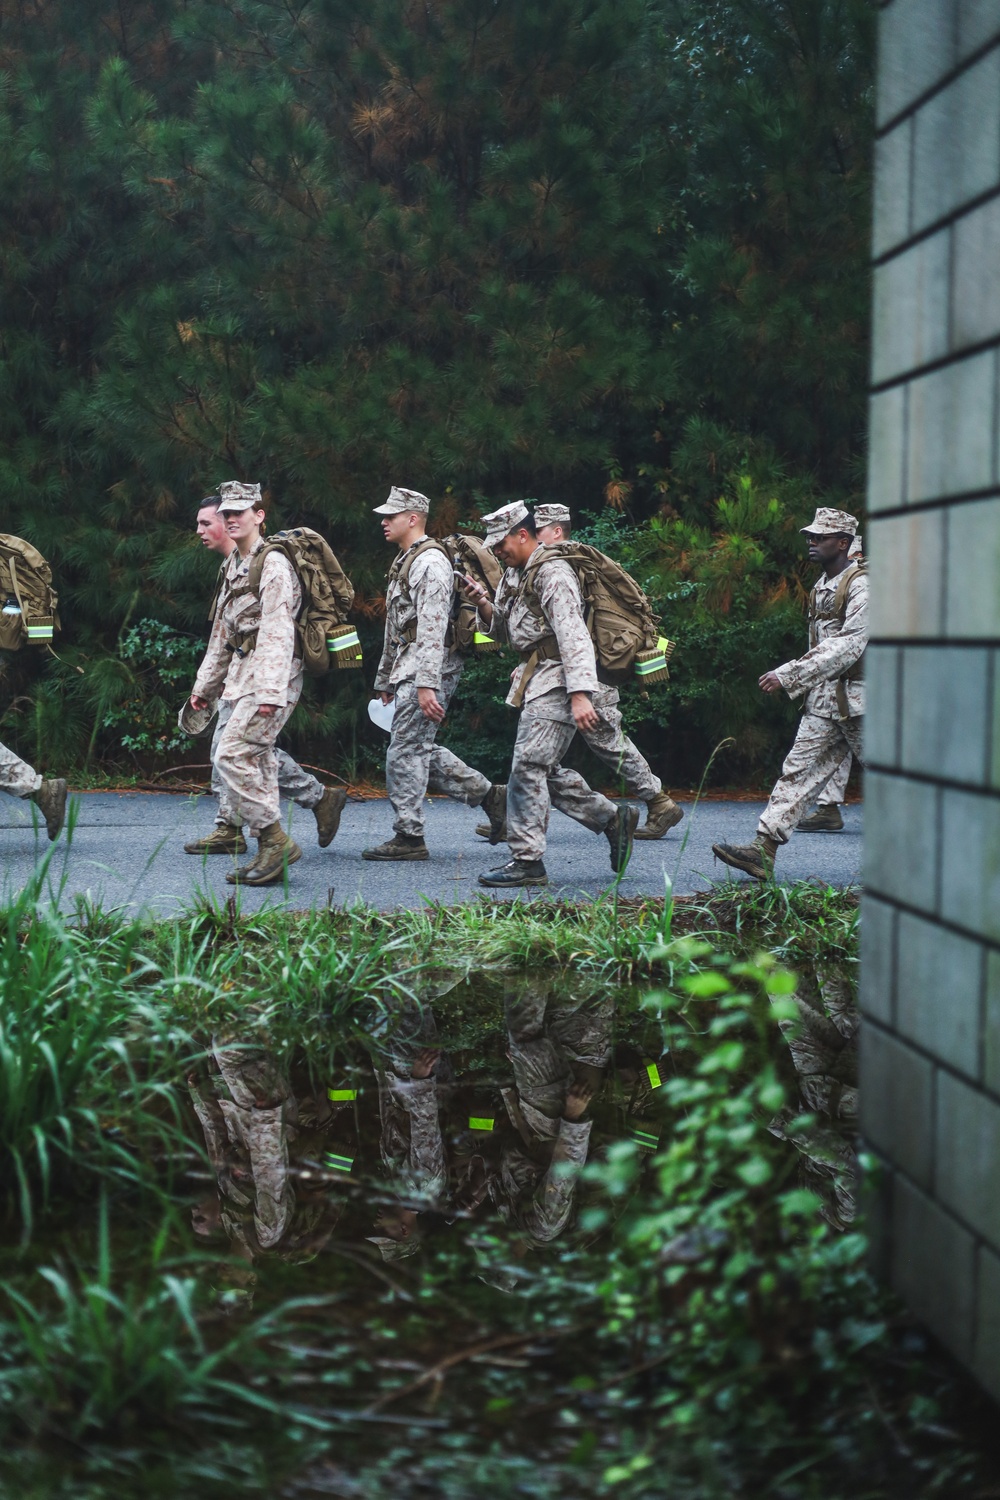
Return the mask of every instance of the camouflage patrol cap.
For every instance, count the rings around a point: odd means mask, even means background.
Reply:
[[[487,547],[493,548],[513,529],[529,517],[529,510],[523,501],[515,501],[483,517],[483,522],[487,528],[485,543]]]
[[[858,528],[857,518],[846,511],[824,507],[818,507],[812,523],[800,529],[802,532],[815,535],[835,535],[839,534],[856,535]]]
[[[372,508],[375,514],[392,515],[406,513],[428,514],[430,505],[428,497],[420,492],[408,489],[392,486],[384,505]]]
[[[562,504],[552,503],[536,504],[533,511],[535,522],[537,527],[560,524],[568,526],[571,524],[571,514],[569,508]]]
[[[234,481],[219,484],[219,511],[237,513],[252,509],[262,509],[261,487],[259,483],[252,484]]]

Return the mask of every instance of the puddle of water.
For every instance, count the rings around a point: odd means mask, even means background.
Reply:
[[[848,977],[832,970],[805,977],[781,1040],[755,1002],[723,992],[667,1008],[655,988],[541,974],[439,982],[405,998],[390,992],[366,1014],[328,1031],[329,1071],[317,1077],[301,1054],[279,1058],[248,1031],[211,1035],[177,1084],[189,1146],[174,1149],[174,1179],[158,1208],[113,1186],[101,1221],[91,1202],[54,1211],[24,1258],[5,1253],[2,1271],[16,1291],[39,1301],[71,1347],[65,1357],[38,1343],[37,1423],[22,1419],[26,1495],[210,1494],[238,1483],[248,1492],[289,1495],[467,1494],[499,1463],[513,1495],[600,1494],[616,1464],[641,1477],[648,1442],[639,1414],[677,1401],[669,1317],[694,1283],[716,1275],[740,1298],[765,1210],[764,1185],[815,1190],[831,1226],[852,1223],[857,1015]],[[217,1376],[250,1390],[229,1404],[212,1371],[179,1402],[168,1392],[122,1391],[120,1412],[89,1429],[80,1415],[86,1376],[69,1381],[65,1365],[92,1357],[96,1381],[121,1333],[100,1344],[101,1311],[133,1287],[142,1304],[130,1324],[174,1337],[187,1378],[220,1350]],[[104,1286],[75,1315],[52,1277],[40,1288],[36,1268],[47,1265],[70,1282]],[[158,1367],[153,1347],[144,1363],[119,1360],[118,1378],[135,1382]],[[23,1357],[0,1346],[0,1403],[15,1388],[10,1366]],[[770,1068],[785,1079],[785,1100],[756,1078]],[[679,1155],[667,1169],[659,1155],[674,1142]],[[768,1341],[747,1313],[746,1337]]]

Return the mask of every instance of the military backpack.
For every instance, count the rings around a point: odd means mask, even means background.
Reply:
[[[491,550],[478,538],[456,533],[441,539],[427,537],[390,571],[390,582],[396,580],[409,599],[409,574],[414,560],[428,550],[440,551],[447,557],[453,573],[453,594],[450,619],[445,641],[446,648],[462,655],[483,654],[499,651],[500,647],[489,635],[476,629],[477,607],[463,595],[457,574],[469,574],[485,587],[492,598],[500,582],[503,570]],[[407,630],[407,639],[415,639],[415,625]]]
[[[261,576],[266,559],[274,552],[280,552],[290,562],[299,582],[302,600],[296,622],[296,654],[301,658],[306,675],[321,676],[332,667],[339,669],[360,668],[362,664],[361,644],[356,629],[345,622],[353,602],[355,590],[326,540],[310,527],[298,527],[275,533],[252,558],[245,583],[232,590],[230,595],[247,591],[260,598]],[[258,631],[254,629],[239,637],[239,650],[244,653],[254,648]],[[211,613],[213,618],[218,609],[222,588]]]
[[[51,647],[55,632],[60,629],[57,594],[53,588],[51,568],[41,553],[30,543],[14,535],[0,533],[0,592],[3,602],[0,612],[0,649],[14,652],[26,645],[41,645]]]
[[[644,686],[669,679],[668,661],[675,644],[659,634],[659,624],[646,594],[621,566],[592,546],[571,540],[537,547],[524,567],[519,594],[535,617],[543,619],[536,582],[537,569],[546,562],[558,559],[569,563],[577,578],[583,599],[585,621],[594,645],[598,679],[608,685],[619,685],[633,678]],[[539,660],[551,655],[552,646],[542,643]]]

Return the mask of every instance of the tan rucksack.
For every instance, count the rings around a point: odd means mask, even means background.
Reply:
[[[540,545],[532,554],[523,571],[519,594],[533,615],[541,620],[543,615],[534,580],[538,567],[557,558],[568,563],[576,574],[583,598],[585,620],[594,645],[599,680],[610,685],[619,685],[635,677],[643,686],[669,680],[668,661],[675,644],[659,634],[659,625],[646,594],[621,566],[591,545],[570,541]]]
[[[14,652],[26,645],[51,646],[56,631],[60,629],[57,594],[53,588],[51,568],[42,554],[30,543],[14,535],[0,533],[0,597],[3,601],[0,611],[0,649]]]
[[[489,635],[476,630],[476,607],[460,590],[457,573],[469,574],[487,588],[492,599],[500,582],[503,570],[493,553],[479,538],[456,533],[442,539],[428,538],[416,547],[397,569],[395,562],[390,572],[390,581],[396,579],[409,598],[408,578],[413,562],[430,548],[443,552],[448,559],[453,571],[453,598],[451,616],[445,642],[447,648],[462,655],[483,654],[499,651],[501,647]]]
[[[278,532],[253,556],[245,585],[259,599],[262,570],[268,556],[276,551],[285,556],[293,567],[300,585],[302,602],[296,622],[297,650],[307,675],[323,675],[332,667],[339,669],[360,668],[362,664],[361,644],[356,629],[345,622],[354,598],[354,588],[325,539],[311,528],[299,527]]]

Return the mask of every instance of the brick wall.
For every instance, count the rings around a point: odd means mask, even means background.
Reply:
[[[881,10],[874,241],[875,268],[868,537],[872,568],[873,641],[868,654],[865,895],[862,949],[862,1108],[864,1136],[883,1164],[873,1200],[876,1256],[896,1288],[938,1337],[1000,1397],[1000,0],[890,0]]]

